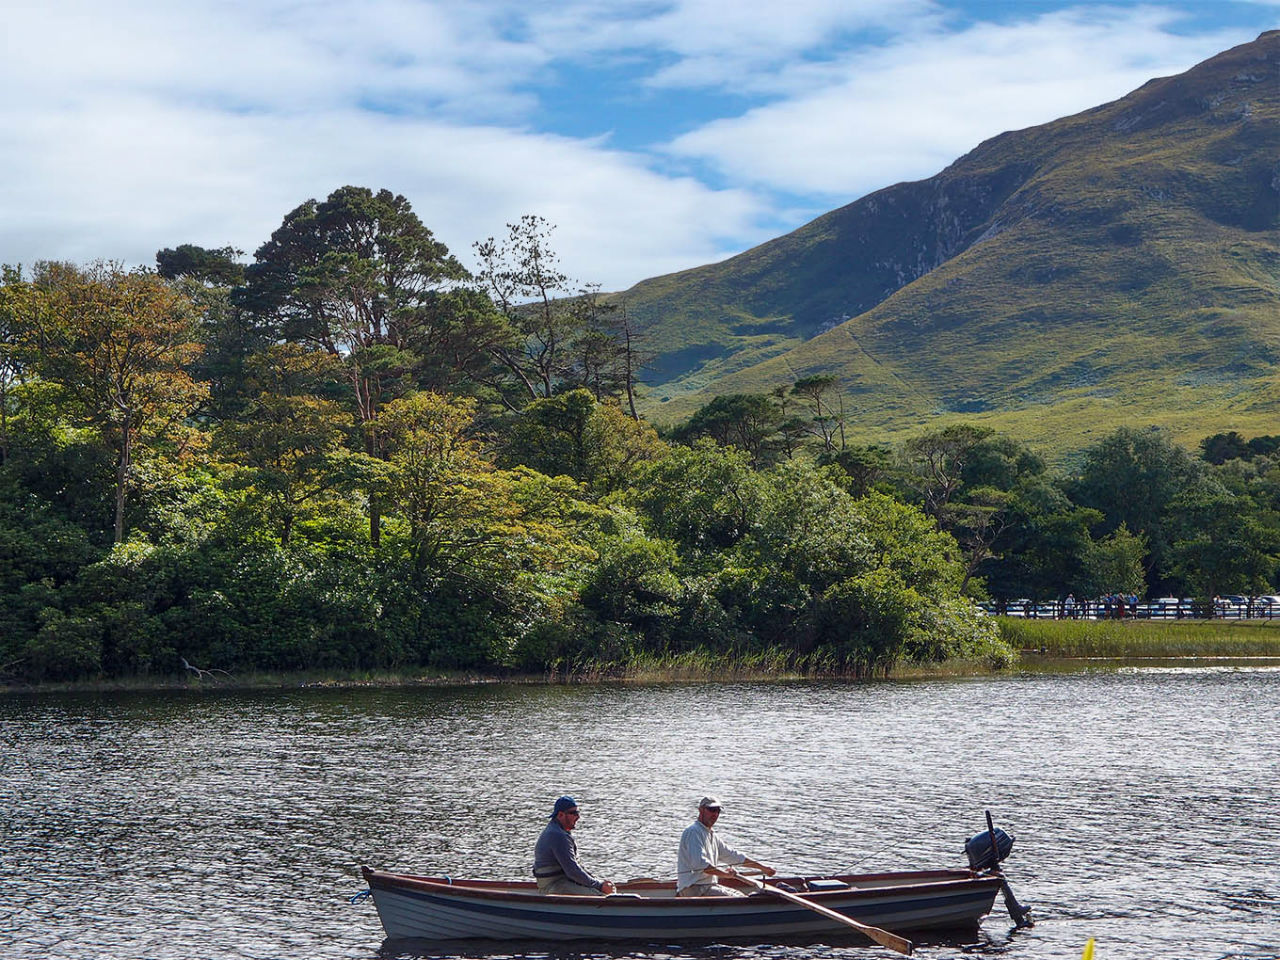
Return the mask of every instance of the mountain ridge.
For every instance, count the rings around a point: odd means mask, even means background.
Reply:
[[[836,373],[854,407],[853,430],[883,438],[940,418],[978,418],[1032,440],[1053,441],[1061,429],[1085,416],[1091,399],[1129,408],[1137,423],[1159,423],[1179,432],[1260,422],[1280,409],[1275,366],[1280,349],[1280,31],[1269,31],[1177,75],[1149,81],[1127,96],[1056,121],[991,137],[929,179],[888,186],[725,261],[641,282],[617,297],[664,351],[655,365],[646,412],[659,421],[679,420],[719,393],[759,392],[813,373]],[[1152,363],[1167,338],[1176,338],[1179,363]],[[1168,389],[1151,390],[1153,376]]]

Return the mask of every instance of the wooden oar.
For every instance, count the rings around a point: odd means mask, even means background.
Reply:
[[[902,954],[911,955],[913,950],[913,943],[909,940],[885,930],[862,923],[836,911],[807,899],[795,893],[772,886],[738,872],[736,878],[761,890],[778,896],[807,908],[831,920],[845,925],[878,943]]]

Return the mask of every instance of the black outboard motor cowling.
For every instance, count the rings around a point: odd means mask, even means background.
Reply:
[[[1008,857],[1015,839],[1000,828],[994,828],[995,850],[993,848],[991,831],[984,831],[966,841],[965,850],[971,869],[975,871],[982,871],[996,866]]]

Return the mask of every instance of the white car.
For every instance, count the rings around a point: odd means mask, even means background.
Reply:
[[[1192,614],[1192,600],[1175,597],[1159,597],[1148,602],[1144,608],[1146,615],[1156,619],[1165,619],[1176,618]]]
[[[1006,609],[1006,615],[1012,617],[1026,617],[1031,614],[1032,602],[1029,598],[1018,598],[1007,602]]]
[[[1269,618],[1280,617],[1280,596],[1272,595],[1253,597],[1253,615],[1256,617],[1262,617]]]

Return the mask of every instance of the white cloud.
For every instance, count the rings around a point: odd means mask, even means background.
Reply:
[[[1153,77],[1176,73],[1246,37],[1224,33],[1182,36],[1167,31],[1173,15],[1153,8],[1065,11],[1006,26],[981,24],[957,33],[938,32],[901,39],[883,48],[853,53],[837,65],[799,65],[784,82],[808,92],[751,110],[739,117],[716,120],[675,140],[669,147],[675,155],[707,162],[736,182],[848,200],[893,182],[928,177],[991,135],[1056,119],[1122,96]]]
[[[492,10],[486,4],[418,3],[407,0],[314,0],[296,3],[224,3],[208,0],[165,5],[154,0],[120,0],[107,8],[91,0],[53,0],[7,10],[5,31],[0,41],[0,75],[7,91],[19,90],[38,99],[74,102],[83,95],[117,92],[145,93],[159,100],[209,102],[240,110],[301,111],[334,104],[354,105],[370,98],[398,98],[396,106],[412,112],[423,103],[489,118],[479,107],[497,103],[503,113],[523,112],[529,101],[515,86],[546,63],[546,55],[534,45],[505,40],[490,19]]]
[[[458,253],[525,213],[538,213],[559,225],[555,240],[567,272],[610,288],[723,257],[795,224],[806,202],[813,211],[899,179],[929,175],[990,133],[1045,120],[1120,95],[1153,74],[1177,71],[1245,36],[1174,36],[1159,9],[1120,6],[948,33],[948,8],[939,0],[750,0],[731,6],[719,0],[194,0],[173,5],[154,0],[17,0],[8,6],[0,44],[0,262],[108,257],[144,264],[161,247],[187,242],[255,249],[299,202],[351,183],[403,192],[429,226]],[[609,121],[613,102],[595,100],[593,69],[631,96],[651,98],[668,112],[670,128],[701,126],[650,155],[620,151],[605,140],[561,137],[537,129],[545,102],[571,77],[573,106]],[[728,92],[741,94],[757,108],[719,121],[690,112]],[[716,167],[726,188],[667,172],[672,157]],[[797,193],[781,211],[764,199],[779,190]]]
[[[941,15],[935,0],[738,0],[731,4],[718,0],[578,0],[548,4],[530,14],[531,37],[546,49],[596,54],[641,53],[655,64],[645,83],[658,88],[726,87],[736,91],[770,89],[777,70],[806,54],[848,42],[850,36],[865,30],[894,33],[934,22]]]
[[[760,206],[743,190],[712,191],[696,181],[658,176],[632,157],[573,140],[488,126],[464,126],[341,110],[290,118],[271,115],[234,116],[219,111],[163,106],[146,99],[112,100],[110,107],[91,99],[79,110],[40,117],[33,115],[0,148],[0,166],[9,173],[0,184],[0,262],[108,257],[147,264],[159,247],[191,242],[214,247],[229,243],[252,252],[297,204],[349,182],[404,193],[427,225],[466,261],[472,241],[503,232],[505,222],[535,211],[560,225],[556,237],[566,269],[577,278],[619,288],[650,275],[720,258],[734,249],[725,238],[751,234]]]
[[[466,261],[472,240],[503,232],[505,222],[534,211],[561,225],[556,236],[566,269],[578,278],[614,287],[732,253],[763,210],[747,191],[712,189],[693,180],[658,175],[637,156],[609,150],[604,144],[541,134],[511,123],[531,107],[518,83],[547,62],[538,46],[502,37],[502,6],[378,1],[359,5],[335,2],[281,6],[121,4],[104,17],[95,5],[64,3],[15,9],[0,49],[0,87],[13,94],[0,103],[0,209],[0,262],[108,258],[148,264],[158,248],[184,242],[257,248],[296,204],[350,182],[405,193],[422,219]]]

